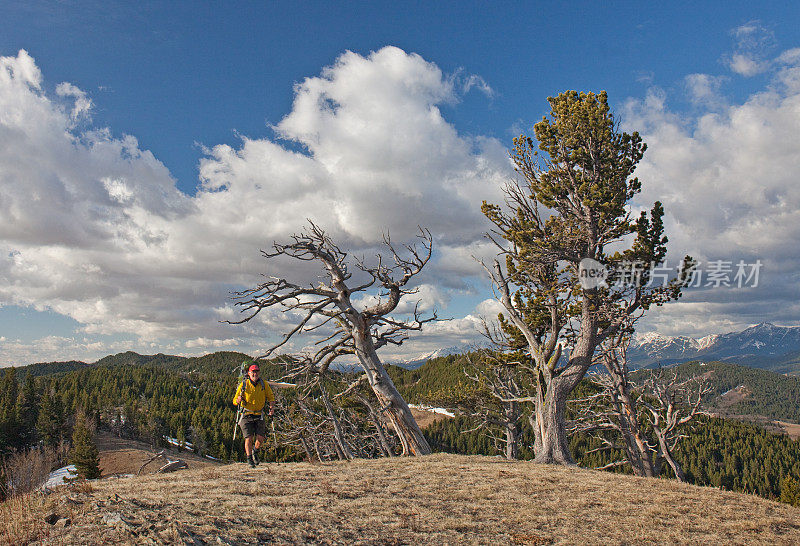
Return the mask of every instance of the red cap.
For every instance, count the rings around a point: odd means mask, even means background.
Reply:
[[[259,371],[259,367],[257,364],[253,364],[249,367],[248,371],[255,371],[253,370]]]

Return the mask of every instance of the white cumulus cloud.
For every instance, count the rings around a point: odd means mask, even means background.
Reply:
[[[59,83],[54,97],[43,91],[43,76],[28,52],[0,59],[0,303],[50,309],[79,320],[87,334],[133,334],[146,341],[171,340],[187,348],[226,346],[231,339],[262,340],[281,330],[280,316],[235,328],[218,321],[231,319],[230,290],[258,282],[261,272],[309,281],[322,272],[307,272],[308,264],[266,263],[257,251],[302,230],[308,217],[327,230],[342,247],[368,257],[375,255],[386,232],[398,243],[413,242],[420,225],[431,230],[435,241],[434,257],[420,281],[425,285],[419,294],[426,308],[447,303],[449,286],[464,289],[464,276],[482,275],[475,263],[459,258],[457,265],[443,258],[470,255],[486,228],[480,210],[480,200],[500,201],[499,188],[511,171],[504,145],[493,139],[462,136],[441,114],[440,105],[457,103],[464,89],[432,63],[391,46],[363,56],[347,51],[317,76],[298,82],[291,111],[274,126],[275,139],[242,137],[240,143],[209,145],[199,165],[200,182],[195,196],[180,192],[166,167],[130,135],[116,136],[111,129],[90,127],[92,98],[71,83]],[[489,91],[488,85],[476,76],[468,84]]]
[[[800,148],[796,136],[800,131],[800,68],[790,62],[800,60],[793,52],[781,54],[783,65],[773,69],[771,81],[765,89],[752,95],[740,104],[716,105],[694,117],[671,112],[665,92],[653,90],[645,100],[629,102],[625,115],[626,123],[643,134],[648,150],[636,173],[644,183],[638,202],[645,207],[657,200],[663,201],[667,214],[665,222],[670,242],[672,265],[687,252],[707,265],[712,260],[729,261],[734,274],[739,259],[749,264],[763,261],[758,288],[707,288],[688,292],[683,302],[667,306],[664,312],[651,312],[650,324],[660,324],[660,330],[696,334],[708,333],[708,329],[724,331],[769,319],[779,322],[797,322],[798,316],[791,303],[800,297],[797,274],[800,269],[800,252],[796,243],[800,238],[800,187],[797,183],[797,166],[800,162]]]

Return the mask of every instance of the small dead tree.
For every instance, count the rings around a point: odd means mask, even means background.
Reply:
[[[354,281],[347,262],[348,255],[333,242],[321,228],[310,222],[309,228],[286,244],[274,243],[272,252],[261,251],[266,259],[283,256],[301,261],[315,261],[324,268],[325,278],[315,285],[302,286],[275,276],[253,288],[235,293],[236,303],[247,316],[240,321],[227,321],[236,325],[250,321],[266,308],[280,308],[285,311],[300,312],[303,318],[260,358],[268,357],[298,334],[318,330],[325,326],[333,327],[333,332],[317,342],[319,350],[305,358],[306,364],[324,374],[334,360],[344,355],[355,355],[378,401],[378,412],[389,420],[400,441],[403,455],[425,455],[431,451],[406,402],[397,390],[376,351],[387,344],[401,345],[408,337],[408,332],[421,329],[423,324],[436,319],[436,314],[424,319],[415,305],[412,318],[405,320],[391,316],[403,298],[417,291],[406,288],[410,281],[420,273],[431,257],[432,239],[430,232],[420,228],[421,249],[414,245],[404,245],[406,256],[400,256],[387,235],[383,240],[389,257],[378,255],[376,265],[369,266],[362,260],[356,260],[355,265],[364,278],[359,285]],[[361,308],[353,301],[354,296],[374,287],[380,290],[374,304]]]
[[[532,369],[520,358],[520,354],[495,352],[484,350],[478,352],[477,357],[468,357],[469,366],[463,373],[479,387],[469,404],[470,413],[481,419],[481,425],[488,428],[492,426],[501,428],[503,434],[503,438],[495,438],[496,442],[503,445],[506,458],[510,460],[517,459],[519,452],[519,443],[522,432],[521,423],[526,412],[525,406],[534,403],[535,399],[529,379],[532,375]]]
[[[298,400],[299,418],[289,436],[295,439],[295,444],[301,445],[309,459],[316,459],[320,461],[333,459],[348,460],[355,458],[373,458],[382,456],[393,455],[394,446],[385,438],[381,438],[369,432],[373,425],[366,407],[357,399],[363,395],[358,394],[356,398],[343,400],[341,393],[332,396],[328,391],[329,385],[316,392],[317,398],[306,397]]]
[[[513,460],[519,457],[519,445],[522,434],[522,422],[527,414],[529,421],[533,412],[526,407],[535,402],[535,394],[530,380],[531,371],[524,361],[524,355],[518,352],[504,352],[500,350],[483,349],[466,354],[463,372],[468,381],[457,385],[443,388],[429,394],[428,398],[430,403],[454,409],[462,414],[477,419],[477,426],[460,432],[467,433],[483,428],[498,450],[502,451],[507,459]]]
[[[393,456],[397,445],[393,438],[386,436],[382,420],[375,410],[375,397],[368,384],[366,373],[362,374],[353,380],[353,374],[321,369],[313,363],[313,359],[307,356],[303,359],[281,359],[285,369],[284,379],[291,379],[296,390],[295,395],[287,400],[286,408],[276,416],[277,430],[280,434],[280,445],[304,451],[309,461],[318,460],[369,458],[384,456]]]
[[[681,428],[702,412],[700,406],[703,396],[712,390],[703,375],[681,379],[676,370],[662,369],[640,372],[644,377],[637,385],[631,380],[627,360],[628,335],[620,334],[604,348],[596,358],[604,365],[605,372],[589,374],[589,379],[601,389],[597,394],[575,402],[579,416],[574,425],[574,431],[592,432],[603,444],[600,450],[621,450],[625,455],[624,459],[610,463],[601,468],[630,465],[636,476],[656,477],[661,475],[665,463],[671,467],[678,480],[686,481],[685,474],[673,455],[678,442],[684,437]]]

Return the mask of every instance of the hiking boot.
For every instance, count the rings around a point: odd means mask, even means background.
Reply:
[[[260,464],[260,462],[256,452],[254,451],[253,450],[251,457],[252,462],[256,465],[256,466]]]
[[[251,468],[255,468],[257,464],[254,460],[253,456],[251,455],[252,456],[248,457],[248,462]]]

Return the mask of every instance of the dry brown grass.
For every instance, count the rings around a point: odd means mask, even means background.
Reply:
[[[97,432],[95,440],[99,451],[100,465],[103,477],[107,477],[120,474],[136,474],[143,463],[150,459],[154,453],[162,449],[155,450],[144,442],[128,439],[117,438],[107,433]],[[185,461],[190,469],[216,465],[217,463],[209,459],[198,456],[190,451],[172,448],[163,450],[170,459],[181,459]],[[142,473],[154,473],[165,461],[160,459],[161,464],[157,461],[144,468]]]
[[[0,504],[0,514],[2,518],[2,525],[0,529],[0,544],[26,544],[38,538],[43,538],[49,530],[47,525],[43,523],[43,519],[47,514],[48,510],[53,504],[53,500],[40,493],[26,493],[15,497]]]
[[[60,510],[72,505],[71,526],[51,529],[43,544],[90,544],[111,543],[150,544],[180,543],[245,544],[269,543],[350,544],[533,544],[654,543],[800,544],[800,509],[752,496],[681,484],[673,481],[630,477],[582,469],[535,465],[529,462],[507,462],[496,458],[439,454],[417,459],[360,460],[348,463],[309,464],[305,463],[263,464],[254,470],[243,464],[194,469],[167,475],[153,475],[96,482],[91,492],[64,491],[57,494]]]
[[[795,440],[800,438],[800,424],[793,423],[775,420],[774,423],[783,429],[783,430],[791,439]]]

